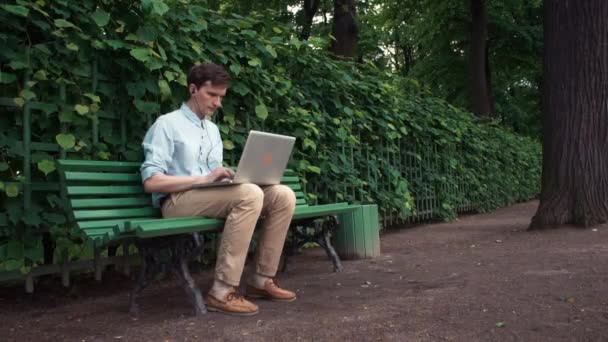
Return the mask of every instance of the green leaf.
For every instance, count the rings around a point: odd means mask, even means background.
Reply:
[[[95,103],[100,103],[101,101],[100,97],[94,94],[90,93],[84,93],[83,95],[88,98]]]
[[[1,7],[8,12],[14,14],[25,17],[27,17],[29,13],[29,9],[25,7],[17,5],[1,5],[0,7]]]
[[[34,79],[39,80],[47,80],[47,76],[46,71],[42,70],[39,70],[33,75]]]
[[[154,114],[160,112],[160,106],[158,103],[139,100],[134,100],[133,102],[136,108],[140,111],[144,113],[150,114]]]
[[[257,117],[263,120],[265,120],[268,116],[268,112],[267,108],[264,103],[261,103],[255,107],[255,112]]]
[[[4,191],[5,190],[5,186],[4,182],[0,181],[0,190]]]
[[[10,184],[5,185],[5,192],[8,197],[17,197],[19,194],[19,187],[17,184],[13,183],[8,183]]]
[[[76,26],[72,23],[64,19],[55,19],[54,22],[55,25],[60,28],[69,28],[67,27],[75,28]]]
[[[146,48],[136,48],[131,50],[130,49],[130,54],[136,59],[143,62],[146,62],[150,60],[150,49]]]
[[[78,114],[83,115],[89,113],[90,109],[89,110],[89,106],[80,104],[78,104],[74,106],[74,109]]]
[[[101,152],[97,152],[99,153],[97,154],[100,159],[105,160],[109,160],[110,158],[110,153],[103,151],[99,151]]]
[[[500,321],[496,323],[496,327],[501,328],[505,327],[505,323],[501,321]]]
[[[163,79],[162,79],[158,81],[158,84],[161,95],[161,98],[163,101],[171,97],[172,94],[171,89],[167,81]]]
[[[36,94],[32,91],[29,89],[23,89],[20,93],[20,97],[21,97],[26,100],[31,100],[35,98],[36,98]]]
[[[9,164],[6,162],[0,162],[0,172],[1,172],[5,171],[9,169]]]
[[[275,50],[272,46],[268,45],[265,46],[265,47],[268,52],[273,58],[277,58],[277,54]]]
[[[314,173],[319,174],[321,173],[321,169],[319,167],[315,166],[307,166],[307,170]]]
[[[74,135],[70,134],[57,134],[56,139],[57,143],[64,149],[70,149],[74,147],[76,139],[75,139]]]
[[[303,145],[304,149],[309,148],[313,150],[313,151],[316,150],[316,143],[310,139],[309,138],[305,138],[303,142]]]
[[[76,118],[76,117],[73,111],[63,111],[58,114],[59,121],[62,123],[69,123],[73,122]]]
[[[235,148],[234,143],[230,140],[223,140],[223,148],[226,150],[233,150]]]
[[[231,90],[242,96],[243,96],[249,93],[249,89],[244,83],[236,81],[234,84],[231,88]]]
[[[110,14],[100,9],[97,9],[91,16],[92,18],[99,27],[103,27],[107,25],[109,22],[110,18]]]
[[[281,29],[277,27],[273,27],[273,31],[276,33],[282,33],[282,30]]]
[[[55,224],[63,224],[67,222],[66,219],[65,215],[61,214],[49,213],[43,213],[43,216],[44,220]]]
[[[37,163],[38,169],[44,173],[46,175],[47,175],[52,172],[56,169],[55,164],[55,162],[51,160],[45,159],[46,160],[42,160]]]
[[[232,64],[230,67],[230,69],[234,74],[238,76],[241,70],[241,68],[239,64]]]
[[[25,102],[25,100],[21,97],[17,97],[13,99],[13,101],[17,106],[22,107],[24,106]]]
[[[66,48],[72,51],[78,51],[79,49],[78,45],[77,45],[74,43],[68,43],[67,45],[66,43]]]
[[[253,67],[261,65],[261,60],[259,58],[255,57],[251,59],[248,62],[248,64],[251,66],[255,66]]]
[[[141,3],[142,3],[142,7],[147,11],[160,16],[164,15],[169,9],[169,7],[162,1],[164,0],[142,0]]]
[[[17,77],[13,74],[1,71],[0,72],[0,84],[6,84],[13,83],[15,80],[16,82]]]

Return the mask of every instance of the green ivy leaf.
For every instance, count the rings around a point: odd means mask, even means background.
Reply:
[[[47,75],[45,70],[38,70],[38,71],[34,73],[33,77],[37,80],[47,80]]]
[[[75,28],[76,26],[72,23],[64,19],[55,19],[54,22],[55,25],[60,28]]]
[[[97,9],[91,16],[92,18],[99,27],[103,27],[107,25],[109,23],[110,17],[109,13],[106,12],[100,9]]]
[[[70,134],[57,134],[56,139],[57,143],[64,149],[70,149],[74,147],[76,139],[75,139],[74,135]]]
[[[319,174],[321,173],[321,169],[319,167],[310,165],[311,166],[307,166],[307,170],[314,173]]]
[[[261,60],[259,58],[255,57],[251,59],[248,62],[248,64],[251,66],[255,66],[253,67],[261,65]]]
[[[100,103],[101,101],[100,97],[94,94],[90,93],[84,93],[83,95],[88,98],[95,103]]]
[[[281,29],[277,27],[273,27],[273,31],[276,33],[282,33],[282,30]]]
[[[78,51],[79,49],[78,45],[77,45],[74,43],[68,43],[67,45],[66,43],[66,48],[72,51]]]
[[[262,120],[265,120],[268,116],[268,112],[267,108],[264,103],[261,103],[255,107],[256,116]]]
[[[265,46],[265,47],[268,52],[273,58],[277,58],[277,54],[275,50],[272,46],[268,45]]]
[[[171,97],[172,91],[171,93],[171,89],[167,81],[163,79],[162,79],[158,81],[158,84],[161,95],[161,98],[163,101]]]
[[[223,140],[223,148],[226,150],[233,150],[235,148],[234,143],[230,140]]]
[[[8,12],[21,16],[26,17],[29,15],[29,9],[25,7],[17,5],[1,5],[0,7],[1,7]]]
[[[84,105],[80,104],[78,104],[74,106],[74,109],[78,114],[83,115],[89,113],[90,109],[89,110],[89,106]]]
[[[55,224],[63,224],[67,222],[66,219],[65,215],[52,213],[43,213],[43,216],[44,220]]]
[[[161,0],[151,0],[152,4],[152,13],[161,16],[163,16],[169,9],[168,5],[167,5]]]
[[[13,101],[17,106],[22,107],[24,106],[25,102],[25,100],[21,97],[17,97],[13,99]]]
[[[105,160],[109,160],[110,158],[110,154],[109,152],[101,151],[99,152],[97,153],[99,154],[97,154],[100,159]]]
[[[150,49],[146,48],[136,48],[131,50],[130,49],[130,54],[136,59],[143,62],[146,62],[150,60]]]
[[[136,108],[140,111],[144,113],[151,114],[158,113],[160,110],[160,106],[158,103],[139,100],[134,100],[133,102]]]
[[[0,84],[6,84],[13,83],[15,80],[16,82],[17,77],[13,74],[1,71],[0,72]]]
[[[51,160],[45,159],[46,160],[42,160],[37,163],[38,169],[44,173],[46,175],[56,170],[55,163],[55,162]]]
[[[234,74],[238,76],[241,70],[241,68],[239,64],[232,64],[230,67],[230,69]]]
[[[36,94],[32,91],[29,89],[23,89],[20,93],[20,97],[26,100],[31,100],[35,98],[36,98]]]
[[[5,192],[8,197],[17,197],[19,194],[19,187],[17,184],[13,183],[8,183],[10,184],[5,185]]]
[[[313,151],[316,150],[316,143],[310,139],[309,138],[305,138],[303,142],[303,145],[304,149],[309,148],[313,150]]]

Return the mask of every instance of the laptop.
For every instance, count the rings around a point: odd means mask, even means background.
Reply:
[[[279,184],[291,154],[295,141],[295,137],[281,135],[251,130],[247,140],[236,171],[235,177],[230,180],[222,180],[206,183],[199,183],[192,186],[193,189],[232,185],[234,184],[251,183],[261,185],[268,185]]]

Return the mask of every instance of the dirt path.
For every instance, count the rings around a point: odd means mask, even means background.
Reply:
[[[382,236],[382,256],[374,260],[346,261],[344,273],[331,273],[331,265],[319,249],[308,250],[292,259],[290,273],[281,277],[281,284],[298,291],[299,299],[292,303],[260,302],[261,314],[252,317],[238,318],[215,314],[199,319],[188,316],[190,307],[181,290],[173,281],[162,281],[145,292],[142,298],[142,315],[136,320],[126,313],[128,291],[133,282],[116,277],[106,277],[101,284],[80,280],[70,292],[38,287],[34,298],[23,295],[21,289],[0,289],[0,341],[193,341],[197,340],[258,341],[603,341],[608,341],[608,225],[597,227],[597,231],[567,228],[539,233],[524,232],[536,206],[536,201],[502,209],[492,214],[469,216],[448,224],[435,224],[393,231]],[[195,276],[205,290],[210,282],[210,270]]]

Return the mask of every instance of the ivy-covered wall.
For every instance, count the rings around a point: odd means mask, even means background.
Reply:
[[[540,187],[540,143],[508,132],[497,123],[480,123],[473,115],[433,97],[413,80],[389,75],[367,64],[359,65],[333,60],[326,52],[328,42],[320,40],[299,41],[289,27],[270,22],[261,16],[219,16],[193,1],[165,0],[121,1],[117,0],[47,1],[12,0],[0,5],[0,156],[0,227],[0,271],[21,269],[22,273],[43,262],[43,237],[46,233],[46,261],[59,262],[91,256],[91,248],[72,233],[59,197],[54,159],[73,158],[120,160],[141,160],[140,142],[149,124],[159,115],[177,107],[186,97],[186,72],[193,63],[207,61],[223,64],[235,79],[222,109],[214,118],[222,131],[227,162],[234,164],[250,128],[297,136],[297,145],[290,165],[306,179],[306,190],[311,201],[326,202],[342,201],[378,203],[386,222],[399,222],[411,217],[451,219],[462,209],[489,210],[536,196]]]

